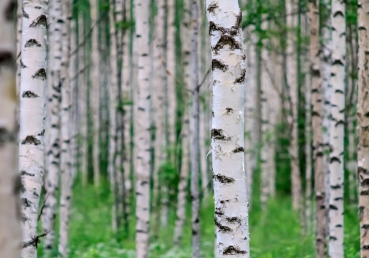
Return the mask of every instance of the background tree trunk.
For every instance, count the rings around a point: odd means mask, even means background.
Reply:
[[[16,57],[16,47],[14,44],[16,37],[14,29],[14,25],[15,19],[11,15],[10,19],[6,14],[14,12],[15,5],[13,0],[0,1],[0,10],[4,14],[0,16],[0,30],[2,34],[0,41],[0,80],[1,84],[0,89],[0,102],[2,107],[0,110],[0,204],[0,257],[4,257],[15,258],[20,257],[21,229],[21,221],[19,199],[19,187],[20,181],[17,162],[18,147],[16,142],[17,128],[16,114],[17,110],[17,97],[16,93],[17,89],[16,76],[18,79],[18,75],[14,76],[17,68],[13,65]]]

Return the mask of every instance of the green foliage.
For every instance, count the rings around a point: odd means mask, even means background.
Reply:
[[[71,221],[71,253],[70,258],[112,258],[116,257],[135,258],[134,211],[131,208],[130,235],[122,238],[122,233],[118,233],[118,236],[114,235],[111,229],[111,211],[112,199],[109,193],[109,186],[107,182],[97,191],[93,185],[82,189],[79,182],[75,187]],[[299,215],[292,210],[290,197],[280,197],[269,203],[267,212],[263,212],[257,204],[257,194],[255,194],[251,211],[249,219],[251,243],[250,244],[252,257],[265,258],[294,258],[298,257],[309,258],[315,257],[314,246],[314,238],[312,232],[305,237],[301,236],[301,232],[299,224]],[[175,205],[171,205],[169,226],[165,228],[160,228],[158,239],[150,239],[150,258],[191,258],[191,233],[190,206],[187,204],[187,217],[182,244],[178,249],[173,248],[174,216]],[[214,258],[214,228],[213,215],[214,207],[211,195],[202,205],[200,222],[201,226],[201,244],[202,258]],[[355,208],[347,206],[345,216],[345,258],[359,257],[359,235],[358,218]]]

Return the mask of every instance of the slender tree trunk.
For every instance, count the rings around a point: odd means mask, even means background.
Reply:
[[[343,244],[344,232],[343,224],[344,218],[343,193],[344,189],[343,185],[344,181],[344,148],[345,98],[344,91],[345,93],[346,63],[346,20],[345,3],[340,0],[332,0],[332,8],[331,12],[332,26],[332,64],[330,84],[332,85],[331,108],[330,137],[330,146],[331,150],[330,155],[329,169],[330,173],[329,216],[329,257],[334,258],[344,258]]]
[[[330,187],[329,178],[329,164],[330,142],[330,121],[331,109],[332,87],[330,83],[331,71],[331,66],[332,46],[331,19],[330,15],[331,7],[331,0],[324,0],[321,6],[320,5],[321,14],[320,16],[322,20],[321,22],[322,28],[321,46],[322,50],[320,54],[321,58],[320,68],[321,70],[323,98],[323,118],[322,122],[323,130],[323,146],[324,150],[323,163],[324,177],[326,193],[325,201],[328,208]]]
[[[20,180],[18,172],[17,157],[18,149],[16,141],[17,133],[17,123],[15,115],[17,111],[17,85],[15,75],[17,67],[13,66],[16,56],[16,47],[14,43],[16,37],[14,29],[14,24],[15,20],[12,14],[16,5],[13,0],[0,1],[0,10],[4,13],[0,17],[0,30],[2,33],[2,37],[0,41],[0,79],[1,83],[0,90],[0,100],[2,108],[0,110],[0,204],[0,257],[4,257],[15,258],[20,257],[21,229],[21,220],[19,202]]]
[[[135,0],[136,34],[135,36],[138,56],[137,60],[138,74],[138,84],[136,89],[135,106],[135,135],[136,161],[135,165],[136,175],[136,216],[137,220],[136,225],[136,258],[144,258],[148,257],[148,248],[149,236],[148,231],[149,227],[150,187],[150,101],[149,76],[150,72],[149,61],[149,2],[144,0]]]
[[[62,45],[62,29],[63,23],[56,20],[60,20],[65,22],[62,15],[62,5],[61,1],[53,1],[49,9],[50,17],[52,21],[50,29],[50,35],[49,40],[50,44],[49,55],[50,72],[48,96],[48,106],[47,104],[49,120],[47,124],[48,128],[48,136],[46,148],[46,152],[47,156],[46,160],[47,164],[47,170],[45,188],[47,196],[43,213],[42,220],[43,232],[49,232],[44,239],[44,251],[45,257],[49,257],[54,249],[56,208],[58,203],[57,196],[59,186],[60,164],[60,149],[61,145],[60,138],[60,105],[61,67]]]
[[[296,30],[298,24],[296,11],[298,10],[298,6],[296,0],[286,0],[287,20],[287,25],[291,31],[288,35],[287,42],[287,57],[286,62],[288,74],[287,79],[288,88],[290,93],[290,100],[289,125],[291,129],[290,143],[291,171],[292,195],[292,204],[294,209],[296,210],[300,209],[302,198],[302,191],[300,171],[299,164],[298,141],[298,96],[297,73],[297,65]]]
[[[99,74],[100,70],[99,65],[101,61],[99,56],[98,39],[98,28],[97,24],[98,12],[98,0],[90,0],[90,11],[92,31],[92,47],[91,51],[92,57],[91,85],[91,100],[90,100],[92,112],[93,120],[93,160],[94,182],[95,186],[100,186],[100,162],[99,164],[100,156],[99,154],[100,150],[100,139],[99,135],[100,131],[100,95]]]
[[[189,111],[185,110],[184,118],[183,120],[181,137],[182,135],[182,165],[180,175],[180,180],[178,188],[178,197],[177,204],[176,217],[174,237],[174,244],[178,247],[181,241],[183,233],[183,227],[185,222],[186,216],[186,200],[188,183],[189,167],[189,153],[190,155],[189,146],[189,114],[188,116]]]
[[[86,78],[87,72],[85,61],[85,53],[84,30],[84,24],[83,17],[81,13],[79,13],[78,18],[78,40],[79,44],[78,53],[79,60],[78,61],[78,68],[79,72],[78,76],[79,90],[80,101],[81,103],[79,111],[79,126],[80,130],[79,133],[81,145],[80,150],[80,162],[81,166],[80,167],[82,175],[82,182],[83,186],[86,186],[88,181],[88,169],[87,165],[88,159],[87,153],[88,154],[87,138],[88,132],[87,128],[88,118],[87,120],[88,112],[88,101],[87,103],[88,95],[88,91]]]
[[[154,160],[154,165],[153,178],[154,182],[153,189],[153,226],[154,235],[157,235],[159,227],[160,199],[159,200],[160,183],[162,178],[160,175],[161,171],[160,167],[165,163],[167,158],[166,145],[165,103],[165,95],[166,75],[164,58],[165,60],[165,34],[163,29],[165,26],[165,0],[161,0],[157,2],[158,12],[155,19],[154,50],[153,49],[154,61],[154,76],[153,107],[155,114],[155,127]]]
[[[37,227],[39,199],[43,182],[44,166],[44,135],[45,129],[44,125],[45,111],[46,65],[46,40],[48,22],[47,19],[48,7],[47,2],[40,3],[37,1],[23,0],[22,48],[22,65],[20,95],[20,121],[19,144],[19,168],[22,180],[22,191],[21,195],[22,207],[22,216],[23,242],[26,243],[32,240],[37,234]],[[26,245],[22,250],[21,258],[33,258],[37,256],[37,251],[35,245]]]
[[[124,196],[126,205],[126,221],[128,221],[130,199],[131,183],[130,175],[131,167],[131,123],[132,101],[133,101],[131,92],[132,78],[131,74],[133,69],[132,70],[131,51],[130,41],[131,35],[130,30],[127,30],[124,34],[122,43],[123,47],[122,82],[122,99],[125,104],[124,107],[124,129],[124,136],[123,138],[124,144],[123,169],[124,173],[125,191],[126,191]],[[131,9],[130,0],[125,0],[124,17],[126,22],[130,22],[130,13]]]
[[[311,86],[312,94],[312,117],[313,139],[313,154],[315,178],[315,194],[316,216],[316,257],[319,258],[326,257],[326,224],[327,226],[326,212],[324,171],[323,164],[323,148],[322,125],[322,111],[323,113],[322,104],[323,94],[320,73],[320,66],[319,53],[320,49],[319,36],[319,6],[317,0],[309,0],[309,5],[310,13],[309,11],[310,33],[310,70],[312,78]]]
[[[192,217],[192,253],[194,258],[200,258],[200,234],[199,211],[200,208],[199,191],[199,140],[200,120],[199,122],[200,108],[198,80],[198,16],[198,0],[191,0],[191,46],[190,69],[190,86],[192,93],[192,101],[190,119],[190,143],[191,177],[191,195]]]
[[[217,228],[216,257],[224,257],[230,255],[236,255],[240,257],[250,257],[248,223],[248,209],[247,190],[245,186],[244,155],[244,123],[243,119],[246,66],[246,57],[243,50],[243,36],[241,28],[242,13],[236,0],[207,0],[206,4],[209,23],[209,32],[211,40],[212,52],[213,88],[213,113],[211,134],[212,138],[212,154],[215,201],[215,224]],[[232,171],[226,168],[233,168]],[[239,208],[234,209],[235,205]]]
[[[199,143],[200,153],[199,151],[200,159],[201,183],[203,198],[206,199],[208,195],[209,180],[208,175],[208,171],[206,154],[206,139],[205,135],[208,131],[207,129],[205,132],[205,124],[208,122],[205,115],[206,110],[205,103],[200,103],[199,120]],[[204,95],[206,94],[206,90],[204,85],[202,85],[203,91]]]
[[[358,104],[357,108],[358,130],[358,166],[359,196],[359,207],[360,229],[360,242],[361,246],[360,255],[361,258],[369,257],[369,236],[368,232],[369,226],[369,194],[368,196],[369,188],[369,159],[367,158],[369,155],[369,138],[368,129],[369,117],[366,115],[369,111],[369,107],[367,103],[367,93],[369,90],[369,66],[367,65],[369,61],[369,57],[367,53],[369,50],[369,3],[366,1],[359,1],[358,4],[358,67]]]
[[[116,233],[119,227],[118,214],[118,207],[119,203],[118,200],[119,196],[118,187],[118,171],[119,169],[116,165],[117,152],[119,147],[117,144],[118,132],[117,128],[117,124],[118,100],[119,102],[118,93],[118,71],[117,48],[117,39],[115,25],[114,9],[116,6],[112,3],[109,10],[110,32],[110,63],[111,71],[109,93],[109,150],[108,167],[108,171],[110,179],[110,186],[111,192],[113,196],[112,217],[112,228],[114,233]]]
[[[312,135],[311,120],[312,122],[311,113],[311,77],[307,69],[305,76],[306,76],[305,81],[305,128],[305,157],[306,161],[305,169],[306,167],[305,174],[306,185],[305,188],[305,233],[310,232],[311,226],[311,213],[312,183],[312,140],[311,133]],[[310,61],[306,60],[307,64]]]
[[[68,74],[70,62],[70,38],[71,30],[72,8],[72,0],[64,0],[62,6],[63,18],[64,22],[62,32],[62,48],[61,71],[61,129],[61,154],[60,158],[61,178],[60,205],[60,218],[59,241],[58,252],[59,250],[59,256],[64,258],[69,256],[69,223],[71,207],[72,187],[71,161],[70,150],[70,120],[71,100],[70,102],[71,90],[70,85],[71,79]]]

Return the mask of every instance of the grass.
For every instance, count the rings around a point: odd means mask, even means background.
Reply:
[[[74,191],[70,233],[70,242],[71,252],[70,257],[77,258],[113,258],[118,257],[128,258],[135,257],[134,226],[135,220],[130,221],[130,231],[127,237],[123,237],[125,232],[120,232],[116,237],[111,230],[111,200],[108,193],[108,186],[97,191],[92,185],[84,188],[78,185]],[[312,234],[302,238],[299,223],[299,216],[291,208],[291,201],[289,197],[279,197],[269,203],[267,212],[263,212],[257,205],[257,200],[250,213],[249,221],[251,242],[250,241],[251,256],[257,258],[315,258],[314,247],[314,238]],[[150,257],[155,258],[184,258],[191,257],[190,218],[190,209],[188,205],[188,214],[182,244],[179,248],[173,248],[174,209],[170,215],[169,226],[160,228],[157,240],[151,238],[150,245]],[[202,204],[201,214],[201,257],[207,258],[214,257],[214,234],[213,211],[213,202],[211,197]],[[359,229],[356,207],[346,207],[345,224],[345,258],[359,257]]]

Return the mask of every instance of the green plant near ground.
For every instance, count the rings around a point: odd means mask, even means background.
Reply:
[[[78,182],[74,189],[70,236],[71,258],[131,258],[135,257],[134,215],[131,211],[130,232],[120,232],[115,236],[111,229],[111,207],[112,201],[109,195],[109,187],[107,183],[97,191],[92,185],[83,189]],[[304,237],[301,234],[298,214],[292,211],[290,197],[280,196],[270,202],[266,211],[262,211],[258,205],[256,195],[249,217],[251,256],[257,258],[315,258],[314,245],[314,238],[312,233]],[[182,244],[179,248],[174,248],[172,243],[175,214],[173,208],[171,212],[170,221],[168,228],[161,228],[158,238],[150,240],[150,258],[188,258],[192,257],[191,248],[190,206],[187,207],[187,217]],[[207,258],[214,257],[214,240],[213,203],[212,196],[203,201],[201,212],[201,239],[202,257]],[[347,205],[345,219],[345,258],[359,257],[359,228],[356,207]]]

